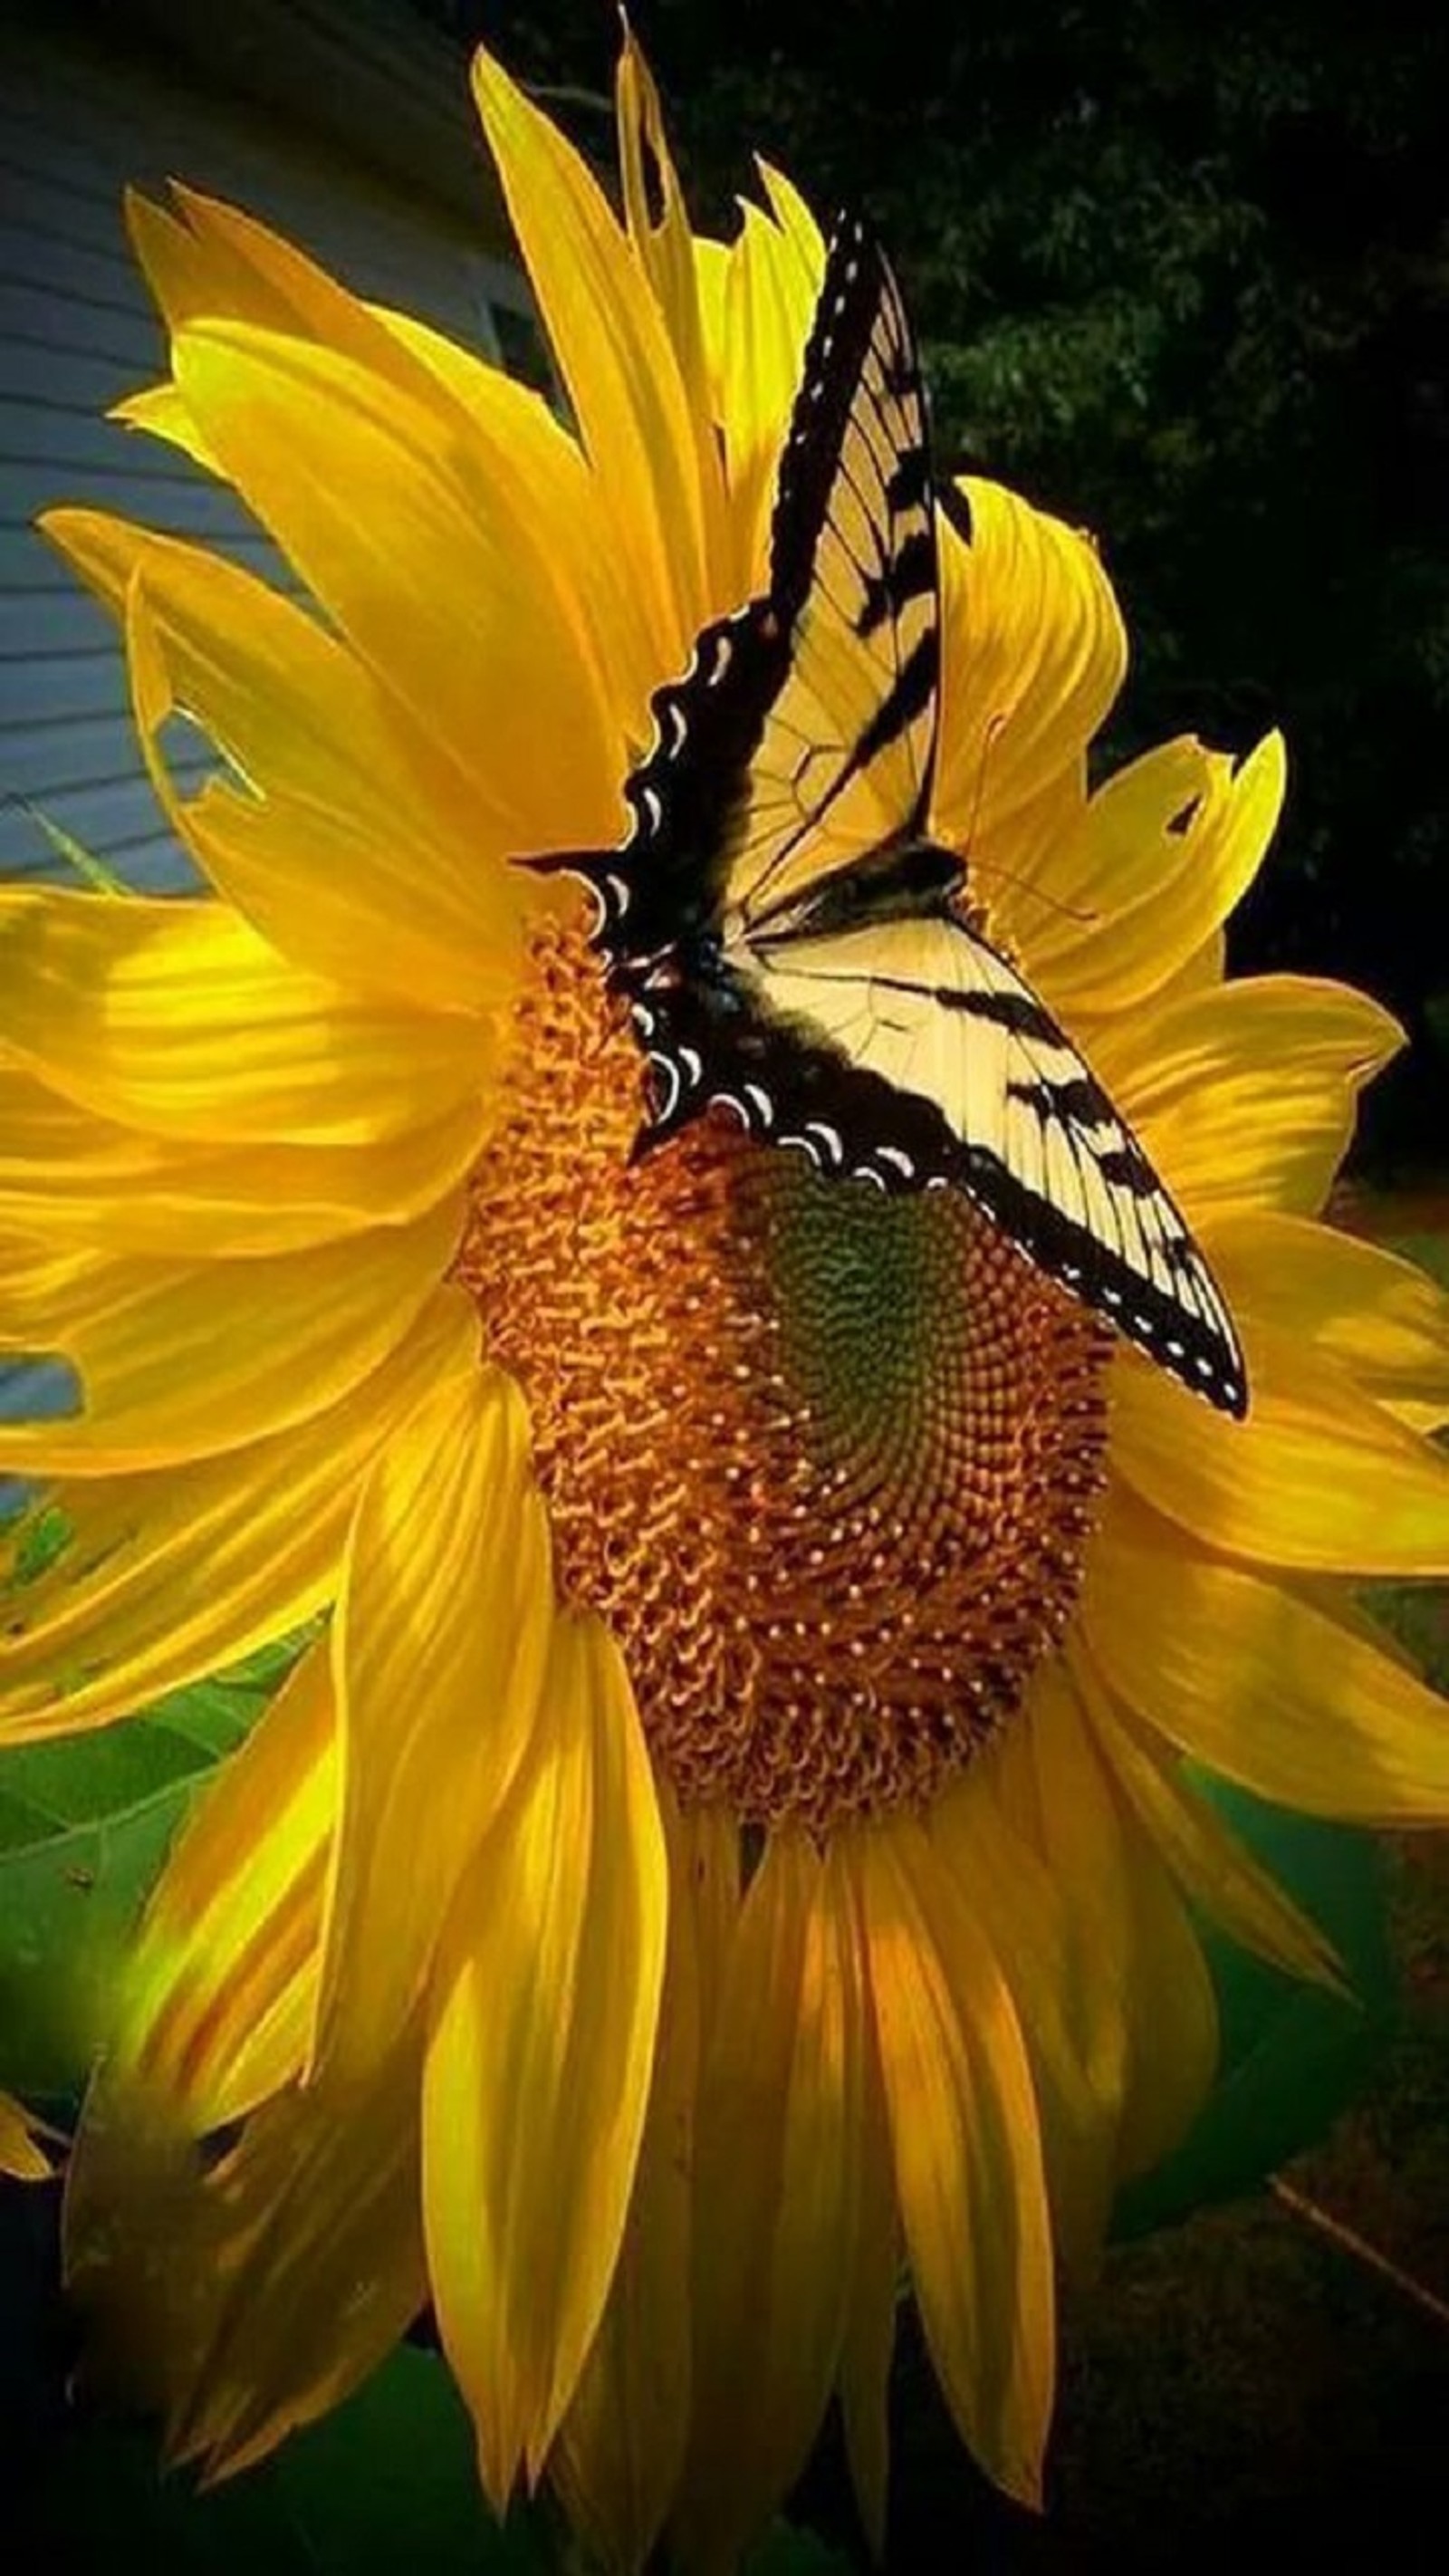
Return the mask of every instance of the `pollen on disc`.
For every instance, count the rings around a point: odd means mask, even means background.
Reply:
[[[951,1192],[893,1197],[814,1174],[801,1159],[746,1140],[727,1116],[708,1117],[636,1167],[626,1159],[640,1115],[640,1052],[581,938],[553,928],[539,938],[500,1127],[472,1179],[472,1219],[457,1269],[476,1297],[492,1354],[520,1378],[533,1414],[537,1471],[550,1505],[560,1590],[604,1614],[622,1645],[651,1747],[686,1803],[724,1800],[750,1822],[810,1824],[926,1799],[1005,1723],[1072,1611],[1104,1460],[1106,1336],[1072,1301],[1037,1276],[991,1225]]]

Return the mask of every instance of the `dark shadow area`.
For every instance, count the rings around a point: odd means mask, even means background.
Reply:
[[[1345,0],[1099,0],[1089,9],[986,0],[945,16],[922,0],[652,0],[633,15],[658,77],[695,224],[725,231],[758,151],[793,175],[824,219],[843,201],[869,210],[899,266],[925,347],[940,457],[995,476],[1096,534],[1128,615],[1134,668],[1104,749],[1113,759],[1183,729],[1237,750],[1277,723],[1289,739],[1291,795],[1275,854],[1231,933],[1235,968],[1332,974],[1364,985],[1404,1018],[1414,1044],[1367,1100],[1360,1166],[1399,1179],[1442,1153],[1449,1130],[1449,942],[1442,927],[1449,827],[1442,768],[1449,688],[1449,254],[1442,175],[1449,146],[1449,21],[1417,0],[1388,0],[1367,18]],[[611,159],[612,16],[594,1],[412,0],[462,40],[488,40],[602,163]]]

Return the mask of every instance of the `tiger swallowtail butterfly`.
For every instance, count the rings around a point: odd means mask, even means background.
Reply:
[[[899,292],[882,251],[859,219],[842,219],[832,238],[775,491],[768,590],[701,630],[686,671],[652,695],[653,743],[625,783],[630,826],[617,849],[554,853],[530,864],[580,875],[596,897],[595,941],[645,1056],[646,1113],[635,1152],[661,1144],[712,1106],[727,1108],[753,1137],[805,1153],[823,1174],[890,1192],[958,1189],[996,1223],[1025,1256],[1196,1393],[1234,1417],[1247,1412],[1245,1364],[1227,1308],[1178,1210],[1087,1064],[1015,967],[961,916],[970,866],[928,834],[939,719],[940,615],[934,492],[919,364]]]

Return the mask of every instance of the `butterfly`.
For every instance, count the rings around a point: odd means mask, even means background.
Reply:
[[[551,853],[538,864],[582,877],[596,899],[593,939],[644,1051],[646,1112],[635,1153],[656,1148],[711,1107],[727,1109],[753,1137],[805,1153],[823,1174],[890,1192],[955,1189],[987,1214],[1025,1256],[1186,1385],[1234,1417],[1247,1409],[1245,1362],[1227,1308],[1176,1206],[1084,1059],[1011,961],[968,921],[968,863],[929,837],[939,718],[941,646],[935,503],[921,374],[901,297],[881,248],[859,219],[843,217],[833,233],[775,490],[767,589],[699,633],[687,670],[652,695],[653,741],[624,784],[629,827],[616,849]]]

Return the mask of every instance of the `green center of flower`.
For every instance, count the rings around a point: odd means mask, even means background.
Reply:
[[[842,1815],[926,1800],[1003,1725],[1071,1614],[1105,1451],[1104,1333],[954,1193],[885,1198],[867,1185],[822,1179],[797,1155],[748,1142],[727,1116],[709,1117],[635,1168],[626,1159],[640,1112],[640,1058],[581,940],[555,931],[541,936],[503,1126],[473,1178],[474,1221],[458,1268],[478,1300],[493,1356],[519,1376],[533,1409],[538,1473],[550,1504],[561,1589],[606,1616],[623,1646],[653,1751],[686,1803],[726,1800],[745,1821],[825,1826]]]
[[[1013,1283],[977,1275],[971,1315],[963,1308],[964,1275],[971,1267],[956,1203],[918,1196],[883,1199],[874,1189],[833,1184],[787,1153],[743,1174],[740,1199],[759,1201],[782,1363],[814,1426],[814,1445],[862,1500],[880,1499],[909,1520],[944,1503],[956,1484],[950,1450],[970,1431],[980,1461],[1003,1374],[994,1361],[990,1308]]]

